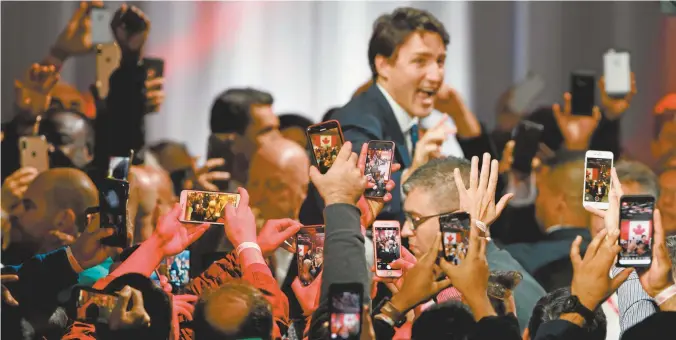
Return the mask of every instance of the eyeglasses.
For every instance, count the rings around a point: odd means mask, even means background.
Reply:
[[[414,233],[416,229],[422,224],[429,220],[429,219],[443,215],[448,213],[442,213],[431,215],[420,217],[415,217],[410,214],[411,213],[405,212],[404,214],[407,222],[410,222],[412,226],[412,230]]]

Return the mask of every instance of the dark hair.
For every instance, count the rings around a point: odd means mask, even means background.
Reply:
[[[571,296],[570,287],[563,287],[552,291],[538,300],[534,308],[528,325],[529,333],[533,340],[540,326],[545,323],[553,320],[557,320],[562,313],[566,299]],[[602,340],[606,338],[606,326],[607,324],[604,312],[600,307],[595,312],[595,319],[590,323],[585,323],[583,328],[589,340],[593,340],[597,339]]]
[[[144,308],[150,317],[151,321],[149,327],[145,328],[139,328],[123,331],[110,331],[105,329],[103,333],[96,331],[101,334],[101,339],[149,339],[166,340],[171,332],[172,312],[172,303],[168,295],[160,288],[156,286],[149,278],[137,273],[130,273],[121,276],[113,280],[104,290],[109,293],[121,291],[125,286],[129,286],[141,292],[143,297]]]
[[[289,113],[285,113],[278,116],[280,125],[279,128],[281,130],[292,127],[296,127],[300,128],[304,130],[309,126],[315,124],[311,120],[299,114]]]
[[[411,332],[412,334],[411,339],[416,340],[443,340],[466,340],[472,331],[476,323],[471,312],[467,306],[460,301],[452,300],[439,304],[435,305],[426,310],[414,321]]]
[[[445,46],[449,45],[450,37],[443,24],[429,12],[411,7],[401,7],[396,9],[390,14],[384,14],[375,20],[373,27],[373,32],[370,39],[368,49],[368,58],[374,81],[378,76],[375,64],[376,55],[381,55],[387,58],[396,57],[396,53],[398,48],[405,43],[406,39],[413,33],[417,31],[425,31],[438,33],[441,37]]]
[[[240,135],[244,134],[251,120],[250,111],[252,105],[272,105],[274,101],[270,93],[251,88],[234,88],[221,93],[214,102],[211,109],[210,125],[211,133],[236,133]]]
[[[414,171],[403,185],[403,192],[407,195],[416,188],[420,188],[433,194],[436,199],[436,206],[440,212],[445,211],[451,211],[458,208],[459,200],[459,195],[458,190],[455,184],[453,175],[454,169],[459,168],[464,184],[468,185],[471,168],[471,164],[468,160],[461,158],[450,156],[449,157],[434,159],[426,163]]]
[[[616,170],[618,178],[621,182],[633,182],[638,184],[642,190],[645,190],[644,194],[649,194],[655,197],[656,199],[659,198],[660,188],[657,175],[646,165],[637,161],[619,160],[614,166]]]
[[[321,122],[327,121],[332,119],[331,117],[340,110],[340,107],[333,107],[326,111],[322,118]]]
[[[55,116],[59,114],[69,114],[74,115],[81,119],[85,123],[86,135],[85,144],[88,151],[92,156],[94,154],[95,138],[95,132],[93,122],[83,113],[79,111],[59,108],[51,108],[44,113],[39,128],[39,134],[45,136],[47,140],[57,146],[64,144],[59,133],[57,133],[55,124],[52,119]]]
[[[231,340],[246,338],[260,338],[266,340],[271,339],[273,324],[272,309],[270,304],[259,290],[248,283],[243,281],[236,280],[227,282],[215,290],[201,296],[195,308],[193,325],[195,338],[199,340],[210,339],[218,339]],[[218,324],[220,320],[226,321],[239,311],[234,310],[235,306],[233,302],[239,305],[243,302],[248,310],[246,317],[235,329],[227,329],[234,326],[226,325]]]

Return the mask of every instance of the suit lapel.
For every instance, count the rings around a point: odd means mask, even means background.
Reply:
[[[395,142],[397,157],[403,168],[408,168],[411,164],[411,159],[404,134],[401,130],[391,106],[378,87],[374,84],[367,90],[366,95],[370,97],[377,102],[379,106],[381,106],[382,110],[376,113],[380,116],[385,125],[385,132],[387,137],[390,137],[393,142]]]

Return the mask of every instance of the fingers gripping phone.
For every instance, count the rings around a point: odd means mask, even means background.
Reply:
[[[440,215],[439,218],[440,230],[442,234],[442,251],[445,260],[456,265],[460,263],[460,255],[466,255],[469,247],[469,236],[471,224],[471,218],[469,213],[463,212],[457,212]]]
[[[629,52],[617,52],[611,48],[603,57],[604,61],[604,82],[605,92],[611,97],[622,98],[631,92],[631,79],[630,56]]]
[[[128,246],[127,223],[127,206],[129,195],[129,182],[112,178],[104,178],[99,183],[99,202],[100,224],[101,228],[112,228],[116,231],[114,234],[101,240],[102,244],[114,247],[126,248]]]
[[[388,141],[369,141],[365,169],[365,175],[369,183],[372,187],[365,190],[364,195],[365,197],[376,198],[383,198],[387,192],[386,189],[386,184],[390,179],[392,162],[394,155],[394,150],[395,146],[394,142]]]
[[[513,160],[511,168],[522,174],[530,174],[532,170],[532,161],[538,151],[539,145],[544,128],[543,125],[526,120],[521,120],[515,130],[513,138],[515,142],[513,153]]]
[[[314,164],[322,174],[325,174],[330,168],[338,154],[344,142],[343,134],[339,122],[335,120],[331,120],[307,127],[306,133],[309,143],[312,148],[312,155]]]
[[[44,136],[25,136],[19,138],[20,160],[21,167],[35,167],[40,173],[49,169],[49,144]]]
[[[303,226],[296,235],[296,253],[298,265],[298,277],[301,283],[305,286],[310,285],[322,271],[323,267],[323,253],[325,234],[325,230],[323,225]]]
[[[380,277],[399,277],[403,274],[401,270],[393,269],[390,264],[401,257],[401,248],[400,225],[399,221],[375,221],[373,225],[373,238],[375,251],[376,275]]]
[[[180,197],[180,204],[182,208],[182,213],[180,218],[180,222],[195,223],[224,224],[225,218],[225,207],[229,204],[236,208],[239,204],[240,198],[240,194],[190,190],[182,190]]]
[[[649,267],[652,263],[652,253],[654,229],[653,226],[653,217],[655,201],[655,197],[644,195],[623,195],[620,200],[620,235],[618,242],[622,249],[618,257],[617,266],[624,267]]]
[[[158,274],[163,275],[167,278],[169,283],[172,287],[172,293],[177,294],[181,294],[184,287],[190,280],[190,250],[185,250],[177,255],[165,257],[160,264],[157,270],[153,271],[150,276],[150,278],[157,286],[161,288],[161,283]]]
[[[573,115],[577,115],[592,116],[595,100],[596,82],[594,73],[589,71],[576,71],[571,74],[571,110]]]
[[[131,150],[129,156],[118,157],[114,156],[110,158],[108,169],[108,178],[111,178],[124,181],[128,181],[128,176],[135,151]]]
[[[583,188],[583,205],[593,207],[598,209],[607,210],[609,206],[609,200],[608,196],[611,188],[611,178],[610,173],[613,166],[613,153],[608,151],[602,151],[588,150],[585,156],[585,178]]]
[[[356,340],[360,339],[361,332],[363,300],[363,286],[359,283],[347,283],[343,284],[333,284],[329,286],[330,312],[330,339],[351,340]]]
[[[87,287],[75,287],[71,296],[71,301],[68,307],[68,314],[75,319],[79,321],[91,324],[107,324],[110,317],[119,297],[115,294],[105,293],[102,291]]]

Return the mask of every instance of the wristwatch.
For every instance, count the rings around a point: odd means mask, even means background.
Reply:
[[[590,310],[582,304],[577,296],[572,295],[566,299],[563,306],[562,313],[576,313],[580,315],[584,318],[586,324],[592,323],[596,316],[594,311]]]
[[[390,301],[389,298],[384,298],[379,305],[375,308],[374,312],[375,318],[380,319],[385,321],[394,327],[400,327],[407,321],[406,314],[398,310],[394,306]],[[379,313],[386,317],[384,318],[378,317]]]

